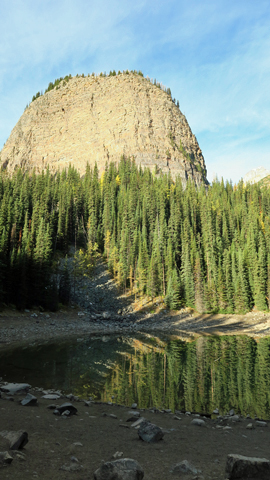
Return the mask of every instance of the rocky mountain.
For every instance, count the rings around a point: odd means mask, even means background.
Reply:
[[[267,186],[265,187],[270,188],[270,175],[269,175],[265,177],[259,181],[259,185],[262,187]]]
[[[270,170],[265,168],[266,167],[259,166],[261,167],[255,168],[250,171],[243,177],[243,181],[245,184],[249,183],[253,184],[258,182],[269,175],[270,175]]]
[[[11,173],[18,167],[28,170],[35,168],[39,172],[49,166],[54,171],[64,168],[71,164],[83,175],[88,162],[92,166],[97,162],[99,172],[103,171],[107,161],[119,162],[122,155],[134,157],[136,164],[165,173],[170,171],[173,177],[180,175],[184,184],[189,179],[193,179],[196,184],[207,183],[205,162],[199,145],[185,117],[167,92],[144,77],[130,72],[111,76],[71,77],[69,81],[63,80],[53,89],[35,99],[26,109],[14,128],[1,153],[1,166]]]

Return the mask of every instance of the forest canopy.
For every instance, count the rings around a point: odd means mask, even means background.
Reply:
[[[57,308],[58,294],[54,278],[54,260],[56,253],[66,254],[71,243],[90,249],[96,245],[106,260],[109,268],[123,290],[130,289],[139,296],[147,295],[151,297],[163,296],[168,307],[174,309],[187,305],[201,312],[244,313],[255,307],[260,310],[270,310],[270,189],[256,185],[233,184],[216,181],[209,187],[196,188],[191,181],[184,190],[179,177],[174,182],[169,175],[162,175],[138,168],[132,160],[123,158],[118,166],[109,164],[99,179],[97,165],[93,170],[88,166],[83,179],[73,167],[54,175],[50,171],[28,174],[18,170],[10,179],[3,170],[0,176],[0,304],[14,304],[18,309],[35,305],[50,309]]]

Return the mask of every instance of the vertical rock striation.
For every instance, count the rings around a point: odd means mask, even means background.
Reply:
[[[71,164],[83,175],[88,162],[92,166],[97,162],[99,172],[103,171],[107,162],[119,162],[122,155],[134,157],[136,164],[165,173],[170,172],[174,179],[179,174],[184,184],[191,178],[196,184],[207,183],[205,162],[201,150],[195,137],[192,132],[186,119],[169,95],[140,75],[130,73],[104,77],[73,77],[68,82],[62,81],[59,86],[33,101],[25,111],[14,128],[1,153],[1,166],[11,173],[18,167],[28,170],[35,168],[40,171],[48,166],[54,171],[64,168]]]

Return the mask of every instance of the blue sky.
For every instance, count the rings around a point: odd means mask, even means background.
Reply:
[[[0,5],[1,32],[0,37],[0,149],[35,92],[46,89],[49,82],[61,76],[114,70],[135,69],[171,88],[172,94],[180,103],[180,108],[187,118],[204,154],[210,183],[215,175],[236,182],[250,170],[259,166],[270,167],[270,0],[252,0],[188,0],[138,0],[134,2],[130,0],[1,0]]]

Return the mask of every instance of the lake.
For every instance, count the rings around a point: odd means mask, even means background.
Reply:
[[[72,393],[84,398],[92,397],[97,400],[110,401],[121,404],[130,405],[135,401],[141,409],[153,406],[209,414],[217,407],[222,415],[234,407],[235,412],[265,419],[270,419],[270,337],[263,338],[258,341],[248,336],[207,336],[188,341],[173,339],[166,340],[147,335],[113,337],[105,336],[80,339],[76,341],[54,344],[43,344],[6,351],[0,354],[0,375],[5,381],[24,382],[47,389],[60,389],[67,393]]]

